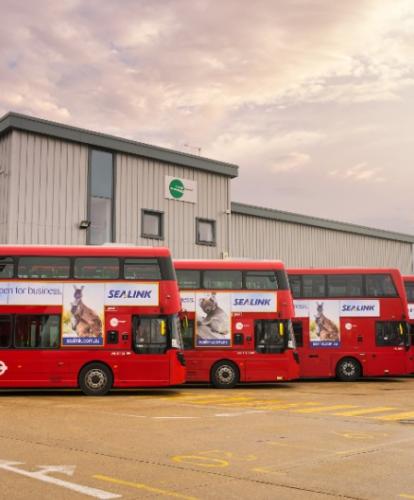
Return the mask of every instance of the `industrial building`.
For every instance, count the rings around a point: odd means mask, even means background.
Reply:
[[[230,257],[282,259],[288,266],[376,266],[398,267],[404,274],[413,272],[413,236],[233,202],[231,198],[231,180],[238,176],[238,166],[201,157],[10,112],[0,119],[0,244],[98,244],[113,242],[141,245],[169,246],[176,258],[225,258]]]

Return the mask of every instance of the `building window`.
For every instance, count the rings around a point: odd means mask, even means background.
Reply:
[[[141,236],[145,238],[162,239],[164,238],[163,231],[163,212],[148,210],[143,209],[142,212],[142,225]]]
[[[88,205],[90,226],[88,233],[88,243],[97,245],[113,241],[114,184],[114,175],[113,154],[108,152],[97,150],[91,150],[90,155],[89,190],[89,200]]]
[[[196,244],[202,245],[206,245],[215,246],[216,244],[216,222],[213,220],[197,218],[196,221]]]

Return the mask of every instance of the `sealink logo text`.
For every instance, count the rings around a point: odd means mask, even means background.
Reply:
[[[363,316],[372,317],[378,317],[380,314],[380,304],[378,300],[345,300],[340,302],[340,315],[346,317],[346,316],[351,317]]]
[[[134,299],[138,298],[147,299],[151,299],[152,290],[109,290],[108,294],[108,298],[121,298]]]
[[[260,298],[235,298],[234,301],[234,305],[239,306],[269,306],[271,305],[271,301],[270,299]]]
[[[343,303],[341,312],[351,312],[355,311],[362,312],[374,312],[375,310],[375,305],[352,305],[344,304]]]
[[[275,312],[277,309],[277,296],[275,292],[252,292],[248,293],[232,293],[231,306],[232,311],[237,312],[249,311],[254,312]]]
[[[129,305],[137,305],[154,306],[159,304],[159,287],[157,283],[138,283],[132,284],[109,284],[105,285],[105,305],[112,305],[116,306]]]

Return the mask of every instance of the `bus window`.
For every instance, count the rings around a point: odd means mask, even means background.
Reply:
[[[242,271],[232,270],[205,270],[203,278],[203,288],[208,289],[225,289],[238,290],[242,289]]]
[[[293,298],[298,298],[302,296],[301,289],[301,276],[299,275],[289,275],[289,282]]]
[[[245,285],[246,289],[257,290],[277,290],[278,286],[275,272],[271,271],[247,271],[244,273],[245,281]]]
[[[276,353],[281,352],[284,350],[288,333],[285,323],[277,320],[257,320],[255,323],[255,339],[256,351],[262,353]]]
[[[130,259],[128,258],[124,260],[124,278],[131,280],[161,280],[161,273],[159,263],[157,259]]]
[[[376,321],[376,346],[400,346],[407,345],[407,337],[408,333],[406,324],[401,322],[395,321]]]
[[[303,325],[301,321],[294,321],[293,323],[292,321],[292,326],[294,334],[295,339],[296,347],[303,347]]]
[[[201,289],[201,275],[200,271],[196,270],[190,270],[182,269],[180,270],[176,270],[177,276],[178,285],[180,289]]]
[[[325,277],[322,275],[302,275],[303,291],[303,297],[310,298],[326,297],[325,284]]]
[[[49,256],[45,257],[20,257],[18,263],[18,277],[28,279],[68,279],[70,276],[70,259],[63,257],[52,257]]]
[[[0,348],[7,348],[11,346],[12,342],[12,321],[11,316],[0,316]]]
[[[378,297],[397,297],[397,292],[393,282],[391,276],[387,274],[382,275],[368,274],[366,277],[366,290],[367,296]]]
[[[75,258],[74,271],[74,277],[77,279],[119,279],[119,259],[115,258],[84,257]]]
[[[161,354],[166,352],[167,348],[167,342],[168,338],[167,333],[167,323],[166,318],[152,317],[145,317],[133,316],[133,328],[134,350],[140,354]]]
[[[195,324],[194,320],[189,320],[185,317],[182,322],[182,334],[184,346],[185,351],[186,350],[195,348],[194,347],[194,324]]]
[[[407,297],[408,302],[414,303],[414,282],[405,282],[405,285]]]
[[[60,315],[17,315],[15,325],[15,348],[58,348],[60,341]]]
[[[328,297],[363,297],[363,280],[362,275],[355,274],[351,275],[338,274],[340,275],[327,275]]]
[[[12,278],[14,275],[14,263],[12,258],[10,257],[0,257],[0,278]]]

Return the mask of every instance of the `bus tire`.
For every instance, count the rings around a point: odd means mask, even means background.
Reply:
[[[338,362],[336,369],[336,374],[338,379],[342,381],[355,381],[361,377],[362,373],[362,369],[360,363],[356,359],[352,358],[344,358]]]
[[[229,389],[234,387],[238,383],[240,376],[239,371],[237,367],[233,362],[229,361],[220,361],[213,366],[211,373],[211,382],[214,387],[224,389]]]
[[[101,363],[91,363],[82,368],[79,375],[79,385],[83,393],[90,396],[102,396],[108,393],[112,387],[113,381],[113,375],[110,369],[105,365]]]

